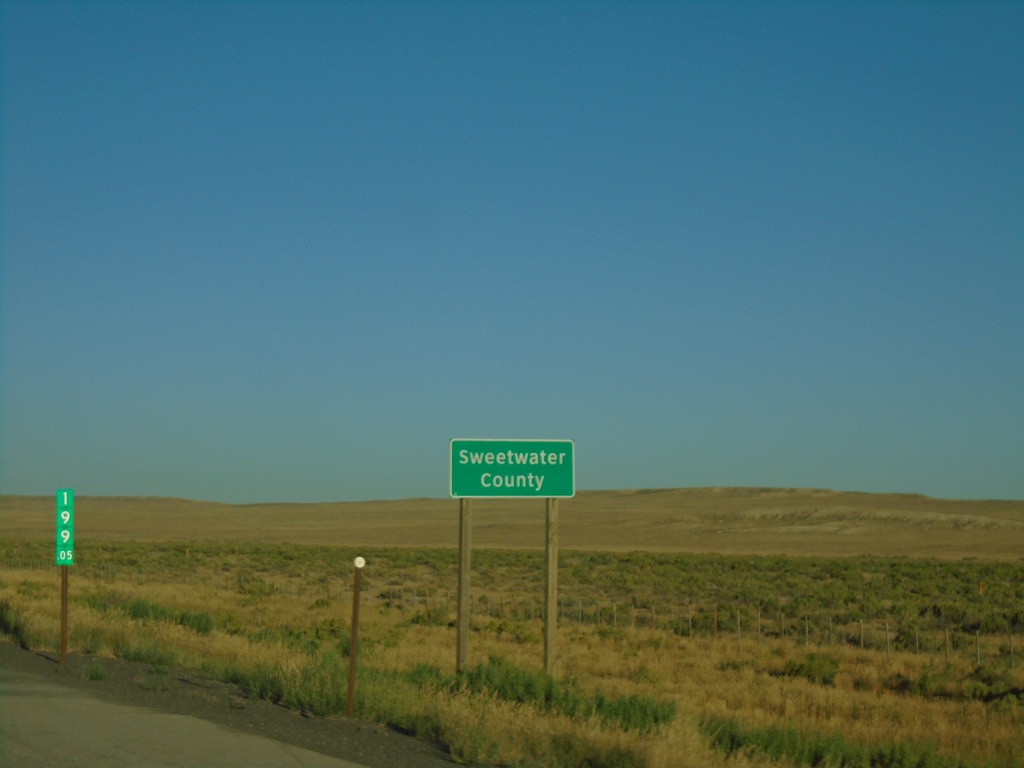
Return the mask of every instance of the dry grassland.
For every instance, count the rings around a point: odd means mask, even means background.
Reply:
[[[866,555],[1013,560],[1024,557],[1024,501],[956,501],[907,494],[885,495],[807,489],[697,488],[581,492],[574,498],[560,501],[560,540],[562,548],[596,551],[646,551],[702,553],[847,556]],[[459,502],[449,499],[415,499],[340,503],[234,505],[172,498],[79,496],[76,500],[76,540],[291,542],[301,544],[391,547],[457,547]],[[473,501],[473,546],[488,548],[542,548],[544,540],[544,504],[542,500]],[[49,539],[53,537],[53,497],[0,496],[0,530],[8,537]]]
[[[470,661],[509,678],[482,689],[453,675],[458,502],[433,499],[324,504],[229,505],[177,499],[78,497],[75,504],[77,553],[71,615],[71,650],[119,656],[160,666],[187,665],[281,703],[314,711],[337,711],[345,680],[352,555],[367,554],[358,715],[405,727],[449,744],[457,758],[470,764],[624,768],[688,766],[876,766],[928,768],[1021,767],[1024,753],[1024,501],[946,501],[913,495],[874,495],[814,489],[697,489],[584,492],[560,503],[560,589],[569,606],[559,623],[559,688],[546,689],[541,667],[543,625],[524,595],[542,596],[543,501],[473,502],[474,571]],[[0,496],[0,631],[34,647],[56,647],[59,609],[53,573],[54,498]],[[864,619],[872,635],[864,645]]]
[[[471,764],[615,767],[843,765],[901,766],[1019,766],[1018,751],[1024,744],[1024,670],[997,672],[1004,692],[989,700],[970,691],[996,669],[978,671],[966,653],[947,660],[933,654],[863,650],[849,645],[805,646],[799,638],[688,637],[675,632],[642,627],[564,623],[560,630],[560,680],[583,695],[672,703],[675,715],[652,730],[611,726],[597,717],[571,716],[495,694],[416,683],[417,670],[451,670],[455,638],[452,611],[391,605],[379,599],[363,607],[359,714],[405,726],[452,745],[456,755]],[[299,706],[340,706],[344,690],[347,601],[344,595],[290,594],[241,582],[137,582],[77,576],[72,611],[72,651],[121,656],[159,666],[185,664],[221,679],[241,681],[266,696]],[[20,635],[36,648],[57,646],[59,609],[51,573],[13,569],[0,573],[0,604]],[[473,664],[495,657],[521,670],[538,670],[542,629],[541,620],[514,622],[477,616],[472,623]],[[755,748],[726,754],[712,745],[707,722],[740,723],[750,734],[778,732],[785,751],[775,760]],[[792,741],[816,734],[845,742],[844,759],[797,761]],[[861,761],[857,748],[875,750]],[[206,628],[193,618],[209,617]]]

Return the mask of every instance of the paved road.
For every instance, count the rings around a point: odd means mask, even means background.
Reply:
[[[0,668],[0,765],[4,768],[195,768],[202,765],[220,768],[362,768],[356,764],[255,735],[230,730],[196,718],[107,703],[78,690]]]

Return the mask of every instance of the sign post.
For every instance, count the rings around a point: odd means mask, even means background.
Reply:
[[[554,676],[556,657],[556,626],[558,610],[557,596],[558,554],[558,498],[547,498],[546,503],[546,575],[545,584],[546,588],[544,642],[544,669],[549,675]]]
[[[57,566],[62,566],[61,571],[61,631],[60,664],[66,664],[68,641],[68,567],[74,563],[74,489],[59,489],[56,493],[56,543],[55,562]]]
[[[359,614],[362,569],[365,565],[365,559],[361,556],[355,558],[354,563],[355,568],[351,630],[349,654],[349,665],[347,695],[346,714],[351,716],[354,711],[356,675],[357,666]]]
[[[457,672],[463,671],[467,662],[470,606],[469,589],[470,554],[470,501],[474,498],[546,498],[546,581],[544,648],[544,667],[547,674],[554,675],[556,656],[558,534],[558,499],[575,496],[575,449],[572,440],[452,439],[450,446],[450,495],[460,499],[459,574],[457,656]]]
[[[470,604],[471,521],[471,500],[467,498],[460,498],[459,554],[457,609],[457,649],[456,670],[459,674],[465,670],[468,656],[468,644]]]

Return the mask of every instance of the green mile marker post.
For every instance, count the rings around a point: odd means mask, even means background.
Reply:
[[[61,569],[61,631],[60,664],[66,664],[67,658],[68,634],[68,567],[74,564],[74,489],[58,489],[56,493],[56,545],[55,562],[57,566],[66,566]]]
[[[68,566],[74,564],[74,489],[59,489],[56,495],[56,550],[55,561],[57,566]]]

